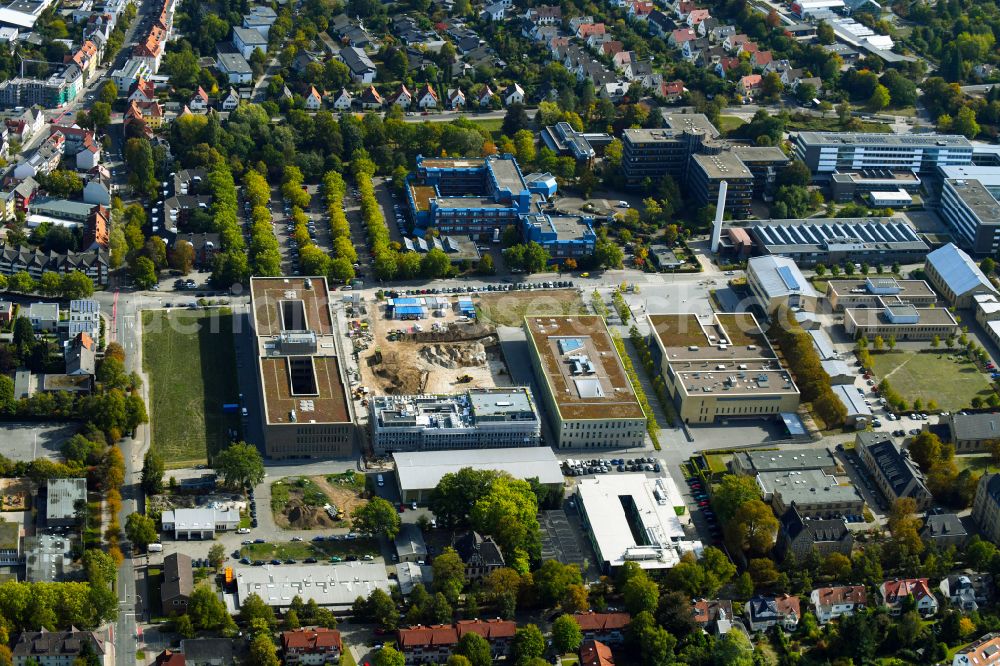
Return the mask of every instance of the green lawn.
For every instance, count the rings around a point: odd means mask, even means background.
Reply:
[[[149,608],[151,617],[160,617],[162,610],[161,592],[162,576],[162,569],[151,566],[147,571],[148,590],[149,596],[147,603],[147,608]]]
[[[352,540],[345,540],[316,542],[310,541],[257,544],[246,545],[241,548],[241,556],[253,560],[290,559],[302,560],[306,558],[313,557],[323,560],[335,555],[343,558],[349,555],[362,556],[368,554],[377,556],[380,552],[376,539],[359,538]]]
[[[275,482],[271,487],[271,506],[273,511],[281,511],[290,499],[290,492],[292,488],[297,489],[297,496],[300,492],[302,501],[306,506],[323,506],[331,501],[324,491],[313,481],[306,477],[288,477]]]
[[[503,119],[495,118],[483,119],[479,119],[474,116],[465,116],[464,118],[470,121],[482,129],[483,129],[492,133],[497,133],[502,129]]]
[[[910,403],[919,397],[925,406],[933,399],[941,410],[955,411],[968,407],[976,394],[985,400],[992,392],[987,376],[980,372],[972,362],[948,353],[924,353],[896,351],[872,354],[876,378],[880,381],[887,378],[893,388]]]
[[[722,115],[719,119],[719,131],[725,134],[747,123],[737,116],[732,116]]]
[[[997,465],[992,463],[991,456],[987,454],[981,455],[961,455],[955,456],[954,460],[959,471],[967,469],[975,473],[980,473],[993,471],[997,471]]]
[[[151,311],[143,313],[143,365],[150,382],[152,445],[162,456],[168,468],[180,468],[206,462],[208,457],[228,445],[228,428],[240,429],[239,414],[222,414],[222,404],[238,402],[238,389],[232,329],[232,313],[226,309],[208,311]]]

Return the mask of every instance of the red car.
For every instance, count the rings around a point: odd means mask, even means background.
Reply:
[[[405,511],[405,505],[401,503],[398,508],[398,512],[400,513],[404,513]]]

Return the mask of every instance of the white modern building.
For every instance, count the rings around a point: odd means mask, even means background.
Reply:
[[[679,514],[685,502],[670,476],[653,478],[637,473],[626,473],[584,479],[577,486],[576,497],[584,528],[590,539],[603,571],[609,572],[629,561],[636,562],[642,569],[668,569],[678,564],[682,555],[688,551],[700,556],[702,549],[702,542],[687,540],[683,523],[691,521],[688,513]]]
[[[962,135],[857,133],[845,132],[800,132],[791,139],[796,156],[803,161],[814,175],[832,174],[839,171],[851,171],[871,169],[887,169],[912,171],[918,173],[933,173],[939,167],[972,164],[973,144]]]
[[[768,314],[781,306],[809,311],[814,311],[819,295],[799,269],[794,260],[781,256],[759,256],[750,259],[747,266],[747,285],[758,305]]]
[[[238,567],[235,572],[237,600],[240,606],[250,594],[256,594],[268,605],[278,610],[288,609],[296,595],[307,603],[312,599],[320,606],[336,612],[348,612],[357,597],[367,598],[376,588],[389,593],[389,579],[385,564],[380,561],[357,561],[332,564],[280,566]]]
[[[210,508],[186,508],[163,511],[161,518],[163,533],[173,533],[173,537],[177,540],[191,540],[212,539],[216,531],[232,531],[238,527],[240,520],[239,511],[234,508],[222,509]]]
[[[564,481],[559,462],[551,448],[536,446],[530,447],[410,452],[392,453],[401,500],[405,502],[424,502],[445,474],[457,472],[464,468],[503,471],[518,479],[537,478],[542,485],[561,488]]]

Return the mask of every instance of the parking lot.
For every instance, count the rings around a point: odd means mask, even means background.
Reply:
[[[2,428],[4,444],[2,454],[11,460],[29,462],[38,458],[48,458],[52,459],[61,458],[60,452],[62,444],[76,433],[78,427],[74,424],[60,423],[16,422],[4,424]]]

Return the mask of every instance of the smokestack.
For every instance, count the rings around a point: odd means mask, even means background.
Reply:
[[[711,246],[711,252],[714,254],[718,252],[720,242],[724,212],[728,186],[727,181],[724,180],[720,182],[718,199],[716,206],[716,214],[712,233]]]

